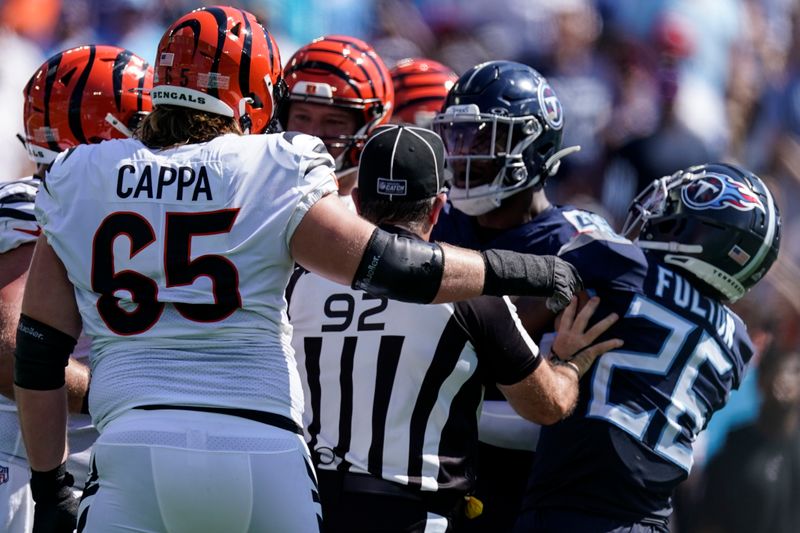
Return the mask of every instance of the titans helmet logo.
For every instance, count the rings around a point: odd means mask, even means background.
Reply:
[[[741,211],[747,211],[758,209],[765,212],[763,204],[756,194],[747,184],[735,180],[726,175],[713,173],[706,173],[694,179],[682,189],[681,194],[683,202],[692,209],[724,209],[729,207]]]
[[[563,125],[563,110],[560,102],[555,92],[546,81],[539,86],[538,95],[539,105],[545,120],[549,127],[555,130],[561,129]]]

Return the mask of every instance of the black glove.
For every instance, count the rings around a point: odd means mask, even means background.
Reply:
[[[72,533],[76,527],[79,501],[72,493],[71,487],[74,481],[72,475],[67,472],[65,462],[51,471],[41,472],[32,470],[30,485],[33,499],[35,503],[33,533]]]
[[[555,256],[540,256],[503,250],[490,249],[482,252],[486,269],[483,294],[491,295],[547,296],[546,306],[553,312],[559,312],[567,306],[574,295],[582,289],[582,282],[575,268],[567,262]]]

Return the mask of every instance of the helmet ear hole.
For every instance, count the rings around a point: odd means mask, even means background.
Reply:
[[[257,94],[253,92],[252,92],[247,95],[251,100],[250,104],[253,109],[259,109],[263,108],[263,102]]]
[[[677,234],[681,232],[686,223],[685,219],[680,220],[672,219],[661,221],[654,225],[652,229],[659,233],[663,235]]]
[[[379,102],[380,103],[376,103],[370,107],[369,112],[370,116],[374,119],[381,117],[384,113],[384,108],[383,104]]]
[[[703,220],[703,225],[718,231],[725,231],[725,226],[722,225],[711,221],[705,220],[704,222]]]
[[[549,155],[553,148],[553,144],[551,143],[546,143],[536,148],[536,151],[539,156],[544,158]]]
[[[146,117],[148,113],[142,112],[137,112],[132,115],[129,120],[126,126],[132,131],[136,130],[141,122]]]

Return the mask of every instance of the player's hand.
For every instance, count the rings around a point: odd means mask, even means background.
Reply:
[[[587,330],[588,323],[600,302],[599,298],[593,296],[578,312],[578,298],[572,298],[568,305],[558,317],[558,328],[557,335],[551,350],[552,354],[561,361],[573,367],[578,374],[579,379],[585,374],[598,356],[610,350],[621,347],[624,342],[620,339],[612,339],[596,344],[592,344],[598,337],[609,329],[619,318],[616,313],[611,313]]]
[[[33,499],[35,503],[33,533],[72,533],[76,527],[79,499],[74,496],[71,487],[74,481],[72,475],[66,471],[66,467],[63,462],[59,467],[46,472],[32,471],[30,486]]]
[[[547,308],[554,313],[558,313],[565,309],[570,303],[574,296],[583,289],[583,283],[577,271],[573,265],[556,256],[550,256],[553,261],[553,294],[547,298],[546,303]]]
[[[523,254],[506,250],[489,249],[481,252],[485,266],[483,294],[499,296],[505,295],[546,297],[548,310],[558,313],[568,305],[573,295],[582,290],[582,282],[578,273],[572,265],[556,256],[546,255]]]

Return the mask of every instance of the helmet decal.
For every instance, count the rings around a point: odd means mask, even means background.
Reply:
[[[542,115],[547,125],[556,130],[562,129],[563,123],[563,108],[555,92],[545,80],[539,87],[538,95],[540,107],[543,111]]]
[[[681,192],[684,203],[694,209],[723,209],[731,207],[740,211],[749,211],[757,208],[765,213],[764,205],[753,190],[744,182],[735,180],[725,175],[709,172],[691,181]]]

